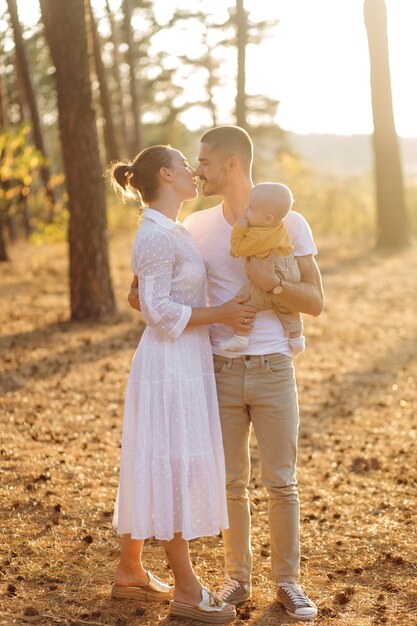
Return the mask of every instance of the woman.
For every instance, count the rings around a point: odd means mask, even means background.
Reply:
[[[115,188],[131,195],[133,191],[145,205],[142,222],[133,245],[132,258],[133,271],[139,278],[139,294],[142,311],[147,325],[133,359],[127,388],[123,429],[119,491],[114,523],[122,537],[120,562],[114,580],[112,596],[160,600],[171,598],[170,615],[217,623],[227,623],[236,617],[234,606],[223,603],[203,587],[193,571],[188,552],[188,540],[202,536],[215,535],[228,526],[225,493],[224,459],[210,344],[207,324],[218,323],[236,326],[254,318],[253,308],[243,304],[244,297],[217,307],[206,307],[206,272],[200,253],[188,232],[175,221],[183,201],[195,198],[198,192],[194,171],[180,152],[168,146],[153,146],[142,151],[131,164],[116,163],[112,168],[112,178]],[[174,577],[174,590],[143,568],[141,557],[144,540],[152,536],[162,540]]]

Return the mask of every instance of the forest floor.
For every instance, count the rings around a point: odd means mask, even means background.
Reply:
[[[132,236],[116,236],[111,243],[113,279],[120,312],[98,323],[68,323],[67,262],[65,244],[36,246],[20,245],[11,250],[12,262],[0,266],[0,461],[1,465],[0,570],[0,625],[23,624],[145,626],[167,623],[168,606],[111,600],[110,594],[112,578],[118,556],[118,539],[112,527],[112,513],[117,484],[124,394],[130,361],[144,324],[125,302],[130,280],[129,252]],[[305,318],[308,351],[296,361],[301,413],[299,468],[302,532],[302,582],[320,610],[314,624],[340,626],[406,625],[417,624],[416,442],[417,372],[417,247],[392,256],[376,255],[365,246],[353,249],[349,241],[323,242],[318,260],[323,272],[327,309],[320,318]],[[253,599],[239,609],[236,625],[279,626],[294,624],[275,603],[270,567],[266,493],[261,486],[256,440],[252,441],[253,472],[250,496],[253,515],[254,585]],[[196,571],[206,585],[215,588],[222,576],[222,541],[216,537],[190,542]],[[160,542],[149,540],[145,549],[147,567],[166,580],[171,578]]]

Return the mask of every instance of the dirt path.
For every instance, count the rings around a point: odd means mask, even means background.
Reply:
[[[110,523],[117,481],[123,397],[130,361],[143,325],[125,303],[131,238],[119,238],[112,243],[113,276],[120,305],[118,315],[99,324],[68,324],[65,248],[61,245],[39,247],[20,246],[13,251],[13,263],[0,267],[0,439],[1,485],[0,624],[96,624],[149,626],[166,621],[167,607],[112,601],[108,596],[119,545]],[[299,480],[302,505],[302,581],[321,609],[317,624],[368,626],[376,624],[409,625],[417,623],[416,542],[415,512],[416,508],[417,282],[415,275],[417,248],[392,257],[380,257],[361,251],[350,251],[346,242],[323,248],[320,258],[326,289],[326,312],[318,319],[305,318],[308,351],[297,363],[302,421],[300,436]],[[292,624],[275,604],[270,574],[266,495],[260,484],[256,444],[253,440],[253,472],[251,496],[255,566],[253,600],[241,609],[236,624],[264,626]],[[222,573],[222,547],[219,538],[194,541],[191,546],[197,572],[207,584],[215,587]],[[147,565],[163,577],[170,577],[159,542],[148,541]]]

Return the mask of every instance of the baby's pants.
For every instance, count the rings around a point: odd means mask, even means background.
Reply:
[[[302,332],[303,326],[301,315],[297,312],[293,312],[289,308],[274,301],[274,296],[266,292],[248,280],[237,295],[250,294],[250,299],[247,303],[257,307],[260,310],[274,310],[283,324],[286,334],[297,332]],[[282,278],[286,282],[299,283],[301,278],[299,269],[293,253],[289,255],[283,256],[276,256],[275,261],[275,272],[277,276]]]

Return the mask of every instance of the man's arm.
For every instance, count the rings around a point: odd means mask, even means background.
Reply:
[[[250,330],[253,325],[257,311],[255,307],[246,304],[250,295],[238,296],[232,300],[227,302],[220,306],[193,308],[187,327],[212,324],[213,323],[222,323],[234,327],[236,331],[244,332]],[[141,311],[141,307],[138,292],[138,278],[135,274],[132,280],[128,297],[128,301],[131,307],[136,310]]]
[[[320,315],[323,310],[324,304],[324,297],[321,277],[319,269],[313,255],[295,256],[301,275],[301,282],[298,283],[282,282],[283,291],[278,295],[270,294],[275,302],[282,304],[294,311],[311,315],[316,316]],[[268,292],[272,291],[275,286],[279,285],[279,280],[274,271],[274,266],[275,254],[274,251],[266,258],[271,262],[269,264],[265,263],[265,259],[261,261],[254,257],[247,258],[246,267],[246,271],[248,278],[258,286]]]
[[[130,290],[128,294],[128,301],[131,307],[136,310],[141,311],[140,303],[139,299],[138,290],[138,276],[134,275],[130,286]]]

